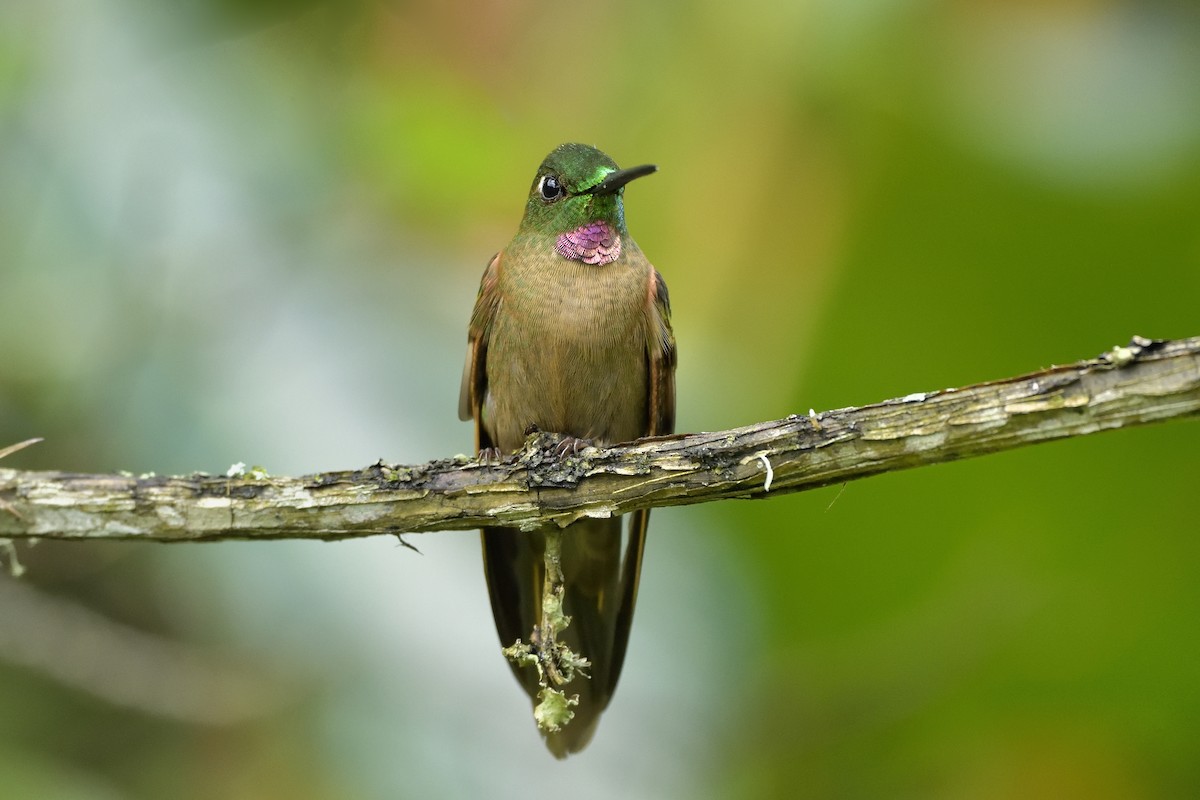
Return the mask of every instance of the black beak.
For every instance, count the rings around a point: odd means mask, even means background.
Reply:
[[[646,164],[610,173],[602,182],[583,193],[598,195],[613,194],[620,190],[623,186],[634,179],[654,173],[657,169],[657,165]]]

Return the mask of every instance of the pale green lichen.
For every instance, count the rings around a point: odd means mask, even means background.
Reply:
[[[533,628],[529,643],[519,641],[501,650],[507,659],[522,667],[534,667],[538,673],[538,682],[541,689],[534,710],[534,718],[541,731],[556,732],[575,716],[570,707],[578,704],[578,696],[567,697],[564,692],[554,687],[564,685],[574,680],[577,674],[588,677],[584,669],[590,666],[590,662],[557,639],[558,635],[570,625],[570,617],[563,613],[563,580],[561,568],[561,532],[549,529],[546,533],[544,562],[546,575],[543,585],[541,624]]]
[[[228,478],[236,478],[247,477],[253,480],[265,480],[270,477],[269,473],[262,467],[257,465],[247,468],[246,462],[237,462],[230,466],[225,475]]]
[[[551,688],[543,688],[539,695],[539,702],[534,708],[534,716],[539,728],[545,731],[553,733],[558,731],[574,717],[574,712],[571,708],[579,703],[578,695],[573,695],[568,698],[562,691]]]
[[[1134,345],[1132,346],[1117,346],[1112,348],[1107,355],[1110,362],[1116,366],[1121,367],[1133,361],[1140,353],[1142,348],[1138,346]]]
[[[514,644],[502,649],[502,653],[506,658],[519,666],[528,666],[536,668],[540,671],[539,660],[533,645],[524,643],[519,638]]]
[[[551,636],[569,626],[571,618],[563,613],[562,601],[564,592],[561,575],[561,531],[553,530],[545,534],[545,552],[544,557],[546,572],[546,578],[543,590],[542,609],[543,631],[549,631]]]
[[[565,645],[556,643],[553,662],[556,674],[551,676],[558,683],[563,684],[571,682],[577,672],[585,678],[590,677],[584,670],[592,665],[590,661],[584,657],[575,653]]]
[[[407,467],[380,465],[380,473],[383,479],[390,483],[405,483],[411,481],[413,474],[413,470]]]

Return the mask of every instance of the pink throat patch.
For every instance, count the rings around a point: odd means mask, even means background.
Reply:
[[[613,228],[603,221],[595,221],[582,226],[570,232],[559,235],[555,245],[556,251],[565,258],[579,261],[591,265],[604,265],[616,260],[620,256],[621,248],[620,236]]]

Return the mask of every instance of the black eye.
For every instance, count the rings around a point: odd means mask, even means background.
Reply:
[[[550,202],[558,199],[564,195],[565,191],[555,175],[546,175],[541,180],[539,184],[539,191],[543,200]]]

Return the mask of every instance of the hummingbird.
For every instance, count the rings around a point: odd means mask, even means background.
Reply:
[[[577,452],[588,444],[602,446],[674,432],[676,351],[666,284],[629,234],[622,207],[625,184],[656,171],[654,164],[621,170],[609,156],[589,145],[566,143],[553,150],[538,167],[526,201],[523,218],[513,239],[486,266],[469,325],[467,356],[460,390],[459,417],[474,422],[479,453],[508,454],[519,450],[531,428],[568,436],[559,452]],[[573,620],[559,635],[567,646],[590,661],[589,677],[578,678],[567,687],[579,695],[574,718],[555,732],[542,732],[549,750],[559,759],[582,749],[590,742],[601,714],[613,696],[626,652],[639,581],[649,510],[638,510],[622,517],[582,520],[568,525],[561,533],[563,612]],[[484,568],[495,624],[503,646],[525,638],[542,622],[545,534],[495,526],[481,531]],[[536,669],[513,664],[514,674],[536,705],[540,688]]]

